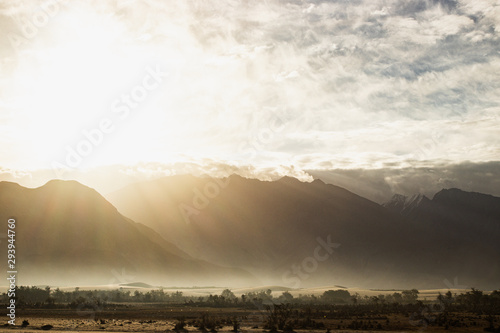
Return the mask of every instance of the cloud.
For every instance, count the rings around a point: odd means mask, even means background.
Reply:
[[[446,188],[458,188],[463,190],[500,196],[500,162],[473,163],[465,162],[458,164],[441,164],[428,167],[403,168],[399,169],[390,168],[374,169],[346,169],[324,170],[307,170],[311,175],[326,182],[343,187],[357,194],[379,203],[387,202],[393,194],[410,195],[420,193],[432,198],[439,190]]]
[[[19,141],[19,134],[34,131],[42,136],[42,116],[30,119],[18,112],[31,95],[17,84],[27,72],[35,79],[39,72],[68,40],[78,45],[86,26],[96,26],[107,31],[101,45],[109,43],[120,56],[136,55],[115,68],[124,86],[135,85],[137,63],[160,60],[175,64],[177,75],[174,83],[162,89],[155,101],[138,112],[135,120],[123,126],[122,135],[154,138],[154,143],[144,142],[117,148],[131,141],[118,139],[102,145],[100,156],[116,156],[114,163],[122,164],[137,155],[137,161],[166,163],[189,154],[192,159],[210,158],[221,162],[228,161],[257,168],[286,165],[301,169],[346,168],[376,168],[392,165],[399,167],[414,166],[416,162],[441,163],[486,162],[500,159],[499,124],[497,116],[500,105],[500,69],[499,6],[495,1],[409,0],[294,1],[270,0],[253,3],[245,1],[171,1],[148,0],[122,2],[106,1],[70,2],[17,54],[10,47],[0,48],[1,77],[0,88],[0,122],[10,130],[1,133],[0,143],[4,150],[2,165],[44,169],[49,166],[34,158],[31,143]],[[70,132],[52,143],[50,153],[65,152],[65,146],[74,142],[76,135],[108,111],[110,102],[122,93],[121,88],[103,84],[101,99],[85,96],[94,118],[84,118],[87,122],[58,119]],[[27,2],[11,5],[5,2],[0,11],[0,26],[13,33],[22,33],[14,18],[24,14],[28,18],[39,8]],[[261,138],[278,116],[284,128],[265,141]],[[81,70],[99,82],[107,82],[104,73]],[[74,92],[74,99],[63,107],[81,107],[80,92]],[[62,90],[79,78],[66,78],[54,86]],[[49,111],[54,98],[45,98],[36,106]],[[9,41],[3,35],[0,46],[9,46]],[[81,50],[92,49],[92,39]],[[6,112],[14,116],[4,121]]]

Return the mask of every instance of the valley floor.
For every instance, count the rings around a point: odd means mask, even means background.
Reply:
[[[230,321],[236,317],[241,324],[239,332],[257,333],[270,332],[263,327],[266,316],[264,312],[233,308],[165,307],[145,306],[131,306],[127,308],[108,309],[98,312],[86,310],[56,309],[26,309],[20,310],[16,322],[16,326],[0,326],[0,331],[7,332],[40,332],[45,325],[51,325],[50,331],[65,332],[156,332],[175,331],[175,325],[182,321],[186,323],[185,328],[179,332],[211,332],[211,329],[204,329],[199,326],[202,321],[217,323],[216,332],[234,332]],[[352,318],[315,320],[324,324],[324,329],[294,329],[298,333],[304,332],[325,333],[329,329],[333,332],[466,332],[484,332],[488,324],[486,318],[463,313],[454,313],[449,315],[460,325],[448,328],[435,325],[427,327],[412,321],[406,316],[399,314],[384,316],[353,316]],[[359,324],[358,329],[353,331],[352,326],[355,321]],[[21,327],[21,323],[26,320],[30,324],[26,327]],[[496,316],[495,321],[500,322],[500,316]]]

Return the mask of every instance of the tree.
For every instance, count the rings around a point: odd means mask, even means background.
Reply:
[[[360,297],[359,293],[356,292],[355,294],[351,296],[351,299],[353,303],[354,304],[356,305],[361,298],[361,295]]]
[[[409,290],[403,290],[402,293],[402,297],[405,302],[410,303],[414,303],[417,301],[419,292],[417,289],[413,289]]]
[[[340,290],[331,290],[325,291],[321,297],[322,300],[326,302],[333,303],[344,303],[348,302],[351,298],[351,297],[350,293],[346,290],[342,290],[338,289]]]
[[[282,293],[282,294],[279,298],[282,302],[287,303],[288,303],[292,302],[293,298],[293,296],[290,292],[286,291]]]
[[[58,288],[54,290],[53,296],[55,300],[55,301],[60,303],[64,302],[65,298],[65,293],[63,292]]]
[[[268,329],[274,332],[278,330],[283,330],[290,325],[289,324],[288,321],[292,311],[291,304],[276,304],[274,305],[266,305],[266,309],[268,314],[266,325]]]
[[[401,293],[398,293],[396,292],[392,294],[393,300],[396,303],[401,303],[403,302],[403,298]]]
[[[229,301],[234,301],[236,298],[235,294],[229,289],[226,289],[222,291],[221,296],[225,299]]]

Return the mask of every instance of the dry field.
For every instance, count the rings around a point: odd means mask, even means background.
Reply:
[[[65,309],[24,309],[19,311],[15,327],[2,326],[1,331],[29,332],[40,331],[43,326],[52,325],[51,331],[66,332],[157,332],[174,331],[175,324],[182,318],[187,322],[184,331],[193,332],[210,332],[199,327],[199,320],[204,316],[219,323],[215,331],[222,332],[229,332],[233,330],[233,326],[229,322],[230,318],[237,318],[241,324],[239,332],[269,332],[263,328],[266,316],[264,312],[245,310],[234,308],[162,307],[144,305],[137,305],[113,309],[108,309],[96,312]],[[314,319],[324,323],[326,329],[302,330],[297,328],[294,332],[316,332],[326,333],[328,328],[333,332],[472,332],[483,332],[487,324],[486,319],[476,315],[468,314],[452,314],[454,320],[461,322],[465,327],[454,327],[447,330],[443,327],[431,327],[419,326],[404,315],[376,316],[367,316],[341,319]],[[348,329],[354,321],[361,323],[358,330]],[[26,319],[30,325],[24,328],[19,325]]]

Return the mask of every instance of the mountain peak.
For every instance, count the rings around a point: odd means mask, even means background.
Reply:
[[[448,189],[443,189],[435,194],[433,198],[433,200],[440,200],[444,198],[456,200],[457,199],[463,198],[467,197],[480,195],[482,196],[485,194],[479,194],[481,193],[463,191],[463,190],[456,188],[450,188]]]
[[[7,189],[20,189],[25,188],[17,183],[8,181],[0,181],[0,189],[6,188]]]
[[[444,189],[435,194],[432,200],[432,202],[448,207],[453,207],[459,210],[466,208],[472,211],[483,214],[500,217],[500,198],[491,195],[474,192],[469,192],[454,188]]]
[[[467,201],[465,202],[476,201],[494,201],[499,199],[491,195],[474,192],[469,192],[465,191],[455,188],[451,188],[449,189],[443,189],[434,195],[433,200],[441,203],[454,202],[459,203],[457,202],[462,202]]]
[[[394,194],[391,200],[381,205],[391,210],[399,213],[405,215],[409,213],[423,204],[431,201],[425,195],[421,194],[415,194],[409,197],[404,195],[398,194]]]
[[[319,186],[319,184],[323,185],[327,184],[325,182],[318,178],[316,179],[314,179],[312,183],[314,184],[318,184]]]
[[[71,205],[77,205],[81,210],[85,209],[107,211],[115,213],[118,210],[110,203],[98,192],[94,189],[74,180],[68,180],[54,179],[49,181],[44,185],[33,190],[33,195],[38,196],[43,201],[50,201],[54,204],[57,203],[57,206]]]
[[[277,180],[279,182],[292,183],[296,183],[301,182],[300,180],[294,177],[286,176],[284,176]]]
[[[424,195],[419,193],[420,194],[415,194],[408,198],[407,203],[408,206],[417,205],[421,204],[422,201],[430,200]]]
[[[100,196],[100,194],[94,189],[75,180],[70,180],[52,179],[40,187],[36,188],[36,190],[45,190],[50,191],[56,193],[67,192],[65,191],[72,192],[81,192],[92,193],[96,194]]]
[[[68,180],[54,179],[49,181],[45,184],[36,190],[46,190],[55,193],[59,193],[59,194],[67,192],[70,193],[86,193],[90,195],[96,195],[102,197],[96,190],[81,183],[75,180]]]
[[[408,198],[407,196],[400,194],[394,194],[390,201],[388,202],[400,203],[404,204]]]
[[[51,180],[50,180],[41,187],[43,187],[47,186],[48,187],[54,187],[58,186],[59,187],[63,186],[70,187],[82,187],[89,188],[75,180],[67,180],[57,179],[53,179]]]
[[[450,188],[446,189],[444,188],[435,194],[435,196],[441,194],[450,195],[448,194],[453,194],[455,195],[461,193],[469,193],[467,192],[457,188]]]

